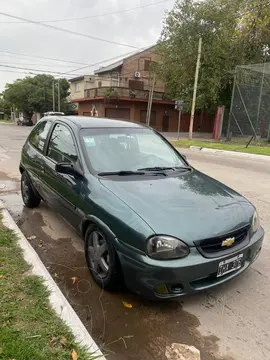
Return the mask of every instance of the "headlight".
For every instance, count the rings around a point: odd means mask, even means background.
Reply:
[[[258,214],[256,210],[253,216],[252,223],[252,231],[255,233],[258,229],[260,225],[259,215]]]
[[[178,239],[168,236],[156,236],[149,239],[147,245],[147,252],[149,256],[155,259],[160,259],[165,260],[181,258],[186,257],[189,253],[189,247],[185,243]]]

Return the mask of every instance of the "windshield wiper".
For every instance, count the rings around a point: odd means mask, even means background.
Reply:
[[[97,175],[102,176],[112,176],[110,175],[122,176],[139,175],[145,175],[145,172],[141,171],[130,171],[126,170],[128,171],[122,170],[124,171],[108,172],[102,172]]]
[[[191,171],[192,169],[192,167],[188,166],[181,166],[173,168],[176,170],[180,170]]]
[[[180,170],[191,170],[191,168],[190,167],[186,167],[182,166],[184,167],[150,167],[138,169],[138,171],[158,171],[173,170],[173,171]]]

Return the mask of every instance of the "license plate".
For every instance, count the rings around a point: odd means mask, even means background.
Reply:
[[[228,259],[219,263],[217,274],[217,277],[220,277],[237,270],[241,268],[242,266],[243,258],[243,254],[242,254],[230,259]]]

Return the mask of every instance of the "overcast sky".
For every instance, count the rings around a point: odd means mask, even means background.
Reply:
[[[93,18],[89,19],[58,22],[49,22],[45,24],[67,29],[73,31],[83,33],[140,48],[146,47],[155,43],[159,36],[162,26],[165,11],[172,8],[174,0],[168,0],[161,3],[161,0],[50,0],[0,0],[0,12],[8,13],[12,15],[37,21],[43,21],[92,16]],[[23,70],[1,66],[4,65],[29,68],[32,73],[36,69],[60,72],[72,72],[67,78],[71,78],[74,74],[91,73],[100,66],[104,66],[103,60],[134,51],[133,48],[103,42],[58,31],[35,24],[18,22],[19,20],[0,15],[0,92],[4,89],[6,83],[12,82],[18,78],[24,77]],[[84,66],[79,64],[59,62],[5,53],[6,51],[24,54],[31,56],[47,57],[87,64],[101,63],[99,65],[75,72],[74,69]],[[106,16],[93,16],[115,12],[159,2],[159,4],[139,9]]]

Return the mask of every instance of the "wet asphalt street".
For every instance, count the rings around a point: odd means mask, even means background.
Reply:
[[[266,234],[263,250],[258,260],[246,272],[236,279],[211,291],[173,301],[159,302],[150,302],[135,296],[124,289],[121,293],[113,294],[104,292],[95,285],[88,272],[84,259],[83,242],[63,220],[43,203],[38,209],[30,210],[23,208],[19,190],[19,173],[18,168],[21,147],[31,128],[0,124],[0,199],[4,201],[20,228],[29,240],[97,343],[103,347],[111,360],[124,360],[165,359],[165,347],[175,342],[193,345],[201,350],[202,360],[259,360],[270,359],[270,243],[270,162],[246,160],[194,152],[188,150],[184,151],[192,165],[232,187],[251,200],[258,209]],[[124,307],[123,300],[133,305],[131,309]]]

